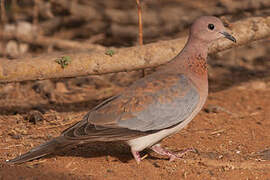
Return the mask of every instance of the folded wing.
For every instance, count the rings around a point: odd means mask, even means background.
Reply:
[[[184,121],[190,116],[198,104],[200,97],[193,83],[183,74],[160,74],[158,77],[148,76],[136,82],[120,95],[112,97],[96,107],[84,117],[84,120],[76,124],[72,127],[64,131],[63,134],[66,138],[73,139],[106,141],[117,140],[126,140],[171,127],[176,125]]]

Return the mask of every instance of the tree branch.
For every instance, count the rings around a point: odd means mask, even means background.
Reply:
[[[65,53],[52,54],[28,59],[7,60],[1,59],[0,62],[0,82],[9,82],[31,80],[69,77],[89,75],[95,75],[116,72],[136,70],[138,69],[158,66],[167,62],[176,55],[185,44],[186,38],[182,38],[174,40],[158,42],[136,47],[115,49],[113,54],[110,54],[104,50],[100,49],[95,49],[86,51]],[[231,24],[232,34],[237,38],[237,45],[225,39],[221,39],[213,43],[213,44],[210,48],[210,53],[214,53],[237,46],[243,45],[257,40],[266,38],[270,36],[270,16],[266,17],[262,17],[250,18],[240,21]],[[63,68],[55,60],[63,58],[71,60],[70,63]]]

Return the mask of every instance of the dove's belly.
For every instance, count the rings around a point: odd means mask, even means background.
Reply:
[[[172,135],[172,134],[176,133],[186,126],[198,113],[202,108],[205,102],[206,98],[202,100],[201,101],[201,102],[191,115],[188,118],[172,128],[165,129],[155,133],[145,136],[144,136],[127,141],[128,145],[130,146],[133,151],[141,151],[152,146],[156,144],[160,141],[168,136]]]

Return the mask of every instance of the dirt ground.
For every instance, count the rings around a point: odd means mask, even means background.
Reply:
[[[1,162],[0,179],[124,179],[254,179],[270,179],[270,137],[269,133],[270,123],[269,119],[270,111],[270,60],[269,54],[270,40],[264,40],[245,47],[235,49],[209,57],[209,71],[210,92],[206,105],[196,118],[182,131],[164,140],[163,145],[169,149],[176,151],[191,147],[197,149],[199,153],[189,153],[181,160],[170,162],[166,158],[149,151],[141,152],[149,155],[139,166],[133,159],[128,147],[124,144],[114,143],[95,143],[78,146],[39,160],[19,165],[11,166],[4,163],[5,159],[10,159],[51,138],[58,135],[62,130],[81,119],[88,110],[103,99],[120,92],[125,86],[141,76],[141,72],[122,73],[91,77],[86,77],[48,81],[17,83],[1,85],[0,94],[0,125],[0,158]]]
[[[270,70],[270,39],[266,39],[247,45],[209,56],[209,94],[208,99],[203,109],[189,125],[178,133],[163,140],[162,145],[173,151],[178,151],[192,147],[196,149],[198,153],[188,153],[180,160],[169,162],[167,158],[148,150],[140,153],[149,155],[138,166],[130,153],[129,147],[121,143],[94,143],[77,146],[38,160],[18,165],[6,165],[4,160],[13,158],[50,139],[59,135],[61,131],[78,121],[93,107],[105,99],[122,91],[127,86],[143,75],[141,71],[120,73],[97,76],[59,79],[18,83],[0,84],[0,180],[63,179],[138,179],[142,180],[165,179],[217,179],[270,180]],[[170,18],[175,21],[168,25],[173,27],[166,29],[166,21],[156,26],[164,27],[165,31],[157,32],[152,36],[146,33],[146,42],[177,38],[186,34],[190,18],[212,11],[204,1],[177,1],[171,0],[164,4],[169,10],[181,2],[178,6],[191,13],[183,17],[183,22],[181,28],[174,27],[175,22],[180,17]],[[137,32],[133,30],[131,38],[129,29],[126,34],[105,25],[94,35],[104,33],[106,29],[112,32],[107,32],[92,42],[110,46],[136,45]],[[230,11],[230,0],[211,0],[211,7],[228,8],[228,11],[214,12],[229,19],[241,19],[247,17],[259,15],[269,15],[270,11],[266,8],[260,13],[251,9],[244,12]],[[73,39],[77,32],[80,36],[76,40],[88,39],[90,30],[84,29],[82,35],[77,22],[76,29],[69,29],[71,25],[57,29],[52,36]],[[27,55],[37,55],[50,51],[39,45],[31,45]],[[134,23],[127,22],[118,24],[121,29],[128,25],[137,30],[136,17]],[[60,6],[56,6],[54,14],[67,15],[67,9],[61,10]],[[115,7],[113,0],[105,6],[102,2],[98,7],[102,8]],[[119,23],[112,17],[104,17],[110,23]],[[117,1],[121,10],[127,10],[121,1]],[[150,73],[155,69],[148,69],[146,74]],[[158,5],[152,7],[156,13]],[[87,19],[80,23],[79,24],[88,23]],[[95,0],[88,4],[95,4]],[[146,1],[155,3],[160,1]],[[145,28],[153,27],[149,24]],[[29,20],[28,15],[24,19]],[[225,13],[234,13],[233,15]]]

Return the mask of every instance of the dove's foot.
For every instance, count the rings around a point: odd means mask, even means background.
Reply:
[[[188,152],[198,152],[193,148],[189,148],[184,150],[179,153],[177,153],[171,152],[163,148],[162,148],[160,144],[157,144],[151,147],[151,149],[155,152],[161,155],[169,156],[170,160],[169,158],[169,161],[174,161],[176,159],[182,159],[183,156]]]
[[[138,165],[141,161],[142,160],[138,151],[132,151],[134,150],[131,151],[133,156],[137,163]]]

